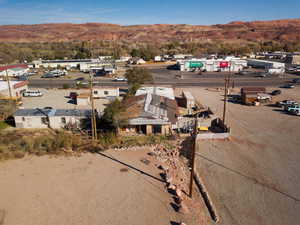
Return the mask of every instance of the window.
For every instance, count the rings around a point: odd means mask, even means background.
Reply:
[[[94,91],[94,94],[98,94],[98,91]]]
[[[104,91],[104,95],[108,95],[110,93],[108,91]]]
[[[22,121],[24,122],[25,121],[25,117],[22,117]]]
[[[66,119],[67,118],[63,117],[62,116],[61,121],[63,124],[66,124]]]

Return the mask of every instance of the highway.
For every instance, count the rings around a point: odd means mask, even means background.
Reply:
[[[213,72],[200,74],[193,72],[181,72],[177,70],[170,70],[163,68],[153,67],[155,68],[148,68],[152,75],[154,80],[153,84],[158,85],[170,85],[174,87],[220,87],[224,86],[224,73]],[[269,76],[261,78],[251,74],[247,75],[236,75],[232,72],[231,79],[234,83],[234,86],[240,87],[243,86],[279,86],[287,82],[290,82],[296,76],[289,75],[285,75],[284,78],[280,78],[277,76]],[[48,79],[38,78],[33,78],[29,80],[29,86],[33,88],[62,88],[64,84],[70,87],[76,87],[76,81],[73,79],[66,79],[52,78]],[[126,82],[117,82],[105,77],[95,77],[95,86],[125,87],[128,86]],[[181,79],[176,78],[180,74]],[[82,75],[83,77],[86,75]]]
[[[202,87],[222,87],[224,84],[224,78],[199,78],[197,79],[182,79],[178,80],[176,79],[160,81],[154,81],[153,84],[156,85],[171,85],[175,87],[189,87],[189,86],[193,87],[197,86]],[[287,78],[234,78],[232,80],[235,86],[241,87],[242,86],[279,86],[283,84],[291,81],[293,79]],[[42,79],[30,79],[29,82],[29,87],[36,88],[61,88],[65,85],[69,85],[69,87],[76,87],[76,81],[72,80],[60,80],[56,79],[51,80],[47,79],[48,80]],[[116,82],[105,79],[106,80],[99,80],[95,81],[94,86],[100,86],[121,87],[126,87],[129,85],[125,82]]]

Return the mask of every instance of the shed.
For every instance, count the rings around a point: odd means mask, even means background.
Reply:
[[[14,115],[15,123],[17,128],[51,128],[56,129],[65,128],[69,124],[75,125],[77,127],[81,127],[83,119],[89,118],[91,114],[91,110],[67,109],[40,109],[18,109]]]
[[[191,92],[187,91],[183,91],[182,95],[183,95],[185,106],[188,110],[191,110],[195,105],[195,99],[193,95],[192,96]]]
[[[79,106],[86,106],[90,104],[90,94],[88,93],[83,93],[79,95],[78,95],[76,99],[76,104]]]

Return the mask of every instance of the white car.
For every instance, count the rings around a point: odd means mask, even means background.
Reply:
[[[291,110],[290,113],[294,115],[300,116],[300,108],[296,108],[295,110]]]
[[[23,93],[23,97],[40,97],[44,95],[38,90],[36,91],[27,91]]]
[[[127,82],[127,79],[125,78],[119,77],[117,77],[113,79],[113,81],[126,82]]]

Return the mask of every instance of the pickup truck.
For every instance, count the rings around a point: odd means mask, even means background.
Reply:
[[[297,110],[300,110],[300,106],[298,105],[287,105],[284,107],[284,111],[290,112],[291,113]]]
[[[282,100],[284,101],[277,102],[276,105],[280,107],[288,105],[298,105],[298,103],[296,101],[292,100]]]

